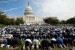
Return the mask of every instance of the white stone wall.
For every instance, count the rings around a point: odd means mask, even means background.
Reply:
[[[24,16],[23,18],[25,19],[23,19],[26,25],[35,24],[42,24],[43,23],[43,19],[41,19],[37,17],[30,17],[26,16],[28,17]]]

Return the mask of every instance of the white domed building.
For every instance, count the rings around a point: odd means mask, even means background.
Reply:
[[[40,25],[44,23],[43,19],[40,18],[35,16],[29,3],[28,1],[28,6],[26,8],[23,19],[24,23],[24,25],[28,25],[35,24],[40,24]]]

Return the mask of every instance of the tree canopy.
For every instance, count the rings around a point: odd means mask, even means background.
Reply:
[[[10,18],[4,13],[6,12],[0,11],[0,24],[5,25],[16,25],[23,24],[24,23],[22,19],[23,18],[18,18],[15,20],[14,18]]]
[[[69,24],[75,24],[75,18],[71,18],[67,20],[66,23]]]
[[[4,13],[6,12],[0,11],[0,24],[5,25],[19,25],[24,23],[23,18],[21,17],[14,19],[16,18],[10,18]],[[70,19],[60,21],[57,19],[56,18],[54,19],[50,17],[46,19],[44,19],[45,23],[52,24],[52,25],[61,24],[75,24],[75,18],[74,17],[72,18],[68,18]]]
[[[59,24],[59,20],[58,19],[48,18],[43,20],[45,21],[45,22],[49,24],[56,25],[54,24]]]
[[[66,20],[59,21],[58,19],[54,19],[50,18],[44,19],[45,22],[49,24],[55,25],[56,24],[75,24],[75,17],[71,18],[70,18]]]

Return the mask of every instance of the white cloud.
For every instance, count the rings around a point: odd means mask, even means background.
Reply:
[[[6,12],[18,9],[25,7],[26,6],[22,6],[20,7],[12,8],[7,10],[3,10]]]
[[[43,0],[39,1],[41,0],[36,0],[35,3],[39,8],[40,13],[41,11],[41,16],[55,16],[59,18],[60,20],[65,19],[65,20],[74,16],[75,16],[75,0]]]

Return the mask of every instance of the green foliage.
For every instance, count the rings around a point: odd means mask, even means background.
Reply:
[[[0,24],[2,24],[6,21],[5,20],[7,17],[3,11],[0,11]]]
[[[16,20],[13,18],[8,18],[6,14],[2,11],[0,11],[0,24],[5,25],[16,25],[23,24],[24,23],[22,18],[17,18]]]
[[[15,25],[16,23],[16,25],[23,24],[24,23],[22,18],[17,18],[16,21]]]
[[[63,20],[59,23],[62,24],[66,24],[66,22],[67,21]]]
[[[64,20],[60,21],[57,19],[48,18],[43,20],[45,21],[45,22],[49,24],[55,25],[56,24],[75,24],[75,18],[71,18],[66,20],[67,21]]]
[[[68,25],[69,24],[75,24],[75,18],[71,18],[66,21]]]
[[[8,18],[6,14],[4,13],[6,12],[0,11],[0,25],[19,25],[24,23],[24,22],[22,18],[16,18],[16,20],[13,18]],[[58,19],[48,18],[43,20],[46,22],[44,23],[53,24],[51,25],[62,24],[75,24],[75,18],[71,18],[65,21],[66,20],[62,20],[61,23]]]
[[[59,24],[59,20],[57,19],[48,18],[43,20],[45,21],[45,22],[49,24],[56,25],[54,24]]]

